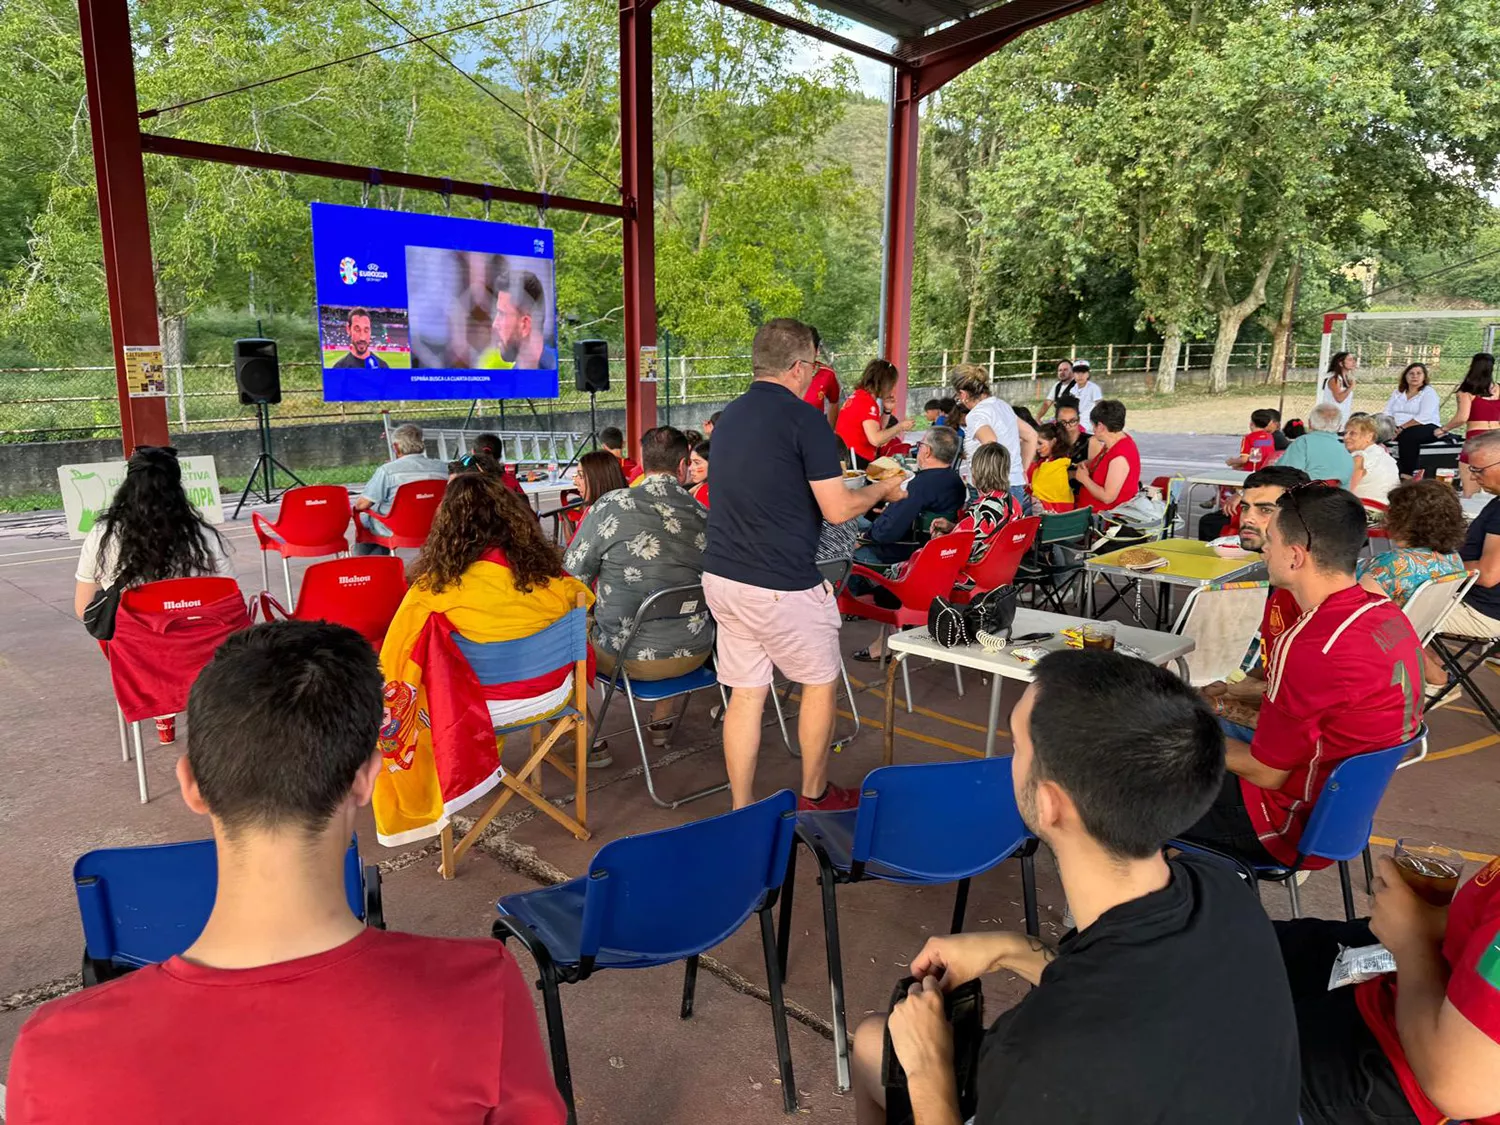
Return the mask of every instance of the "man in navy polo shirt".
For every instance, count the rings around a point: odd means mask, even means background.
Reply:
[[[714,492],[703,564],[705,595],[718,625],[716,663],[719,681],[733,690],[724,725],[725,756],[735,808],[751,803],[765,699],[776,668],[802,687],[798,729],[802,765],[801,808],[828,809],[854,807],[858,792],[827,783],[827,764],[835,717],[835,688],[840,676],[839,613],[834,593],[813,563],[823,521],[839,524],[863,514],[879,502],[904,497],[902,477],[851,490],[844,485],[835,436],[820,410],[802,400],[818,364],[812,329],[793,319],[774,319],[758,329],[751,349],[754,380],[748,390],[725,408],[714,430]]]

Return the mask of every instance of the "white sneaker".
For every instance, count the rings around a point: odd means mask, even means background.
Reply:
[[[587,764],[589,768],[604,768],[612,765],[613,759],[608,747],[607,741],[598,744],[588,753]]]

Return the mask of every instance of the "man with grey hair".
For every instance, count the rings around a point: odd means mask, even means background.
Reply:
[[[1472,522],[1460,551],[1461,558],[1479,572],[1477,579],[1462,603],[1454,608],[1444,622],[1443,633],[1486,640],[1500,639],[1500,429],[1480,432],[1466,441],[1463,447],[1469,472],[1478,485],[1492,498]]]
[[[1343,420],[1338,407],[1332,404],[1319,404],[1310,411],[1307,421],[1307,432],[1292,442],[1277,463],[1283,466],[1301,469],[1314,481],[1330,481],[1347,490],[1354,468],[1353,457],[1339,439],[1338,432]]]
[[[357,517],[367,529],[381,535],[389,535],[391,530],[374,517],[389,513],[397,488],[401,485],[420,480],[446,480],[448,475],[447,463],[426,456],[423,433],[420,427],[413,424],[403,424],[392,432],[391,443],[395,458],[377,468],[362,492],[352,503]],[[380,544],[356,542],[353,547],[354,554],[362,555],[391,553]]]
[[[800,808],[830,810],[854,807],[858,792],[827,784],[827,767],[835,718],[835,690],[841,673],[840,616],[835,595],[814,563],[823,521],[839,525],[869,511],[875,504],[905,496],[901,476],[855,489],[845,487],[836,438],[822,412],[802,399],[818,366],[813,330],[794,319],[777,318],[758,328],[752,346],[753,380],[748,390],[724,409],[713,433],[713,502],[709,512],[703,582],[706,599],[717,623],[716,666],[719,682],[733,690],[724,722],[724,746],[734,808],[752,802],[764,704],[776,668],[802,688],[798,724],[802,774]]]
[[[916,551],[918,537],[924,538],[932,518],[954,521],[965,502],[967,490],[955,466],[960,448],[960,440],[955,430],[944,425],[929,428],[920,438],[916,456],[918,471],[906,485],[907,499],[886,506],[880,515],[861,529],[869,542],[855,553],[855,561],[878,567],[905,561]]]

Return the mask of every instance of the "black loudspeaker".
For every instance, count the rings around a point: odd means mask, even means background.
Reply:
[[[576,388],[581,393],[608,392],[610,384],[607,341],[602,340],[581,340],[574,343],[575,376]]]
[[[277,404],[282,400],[276,341],[268,339],[235,339],[233,346],[234,368],[240,403],[245,406],[260,403]]]

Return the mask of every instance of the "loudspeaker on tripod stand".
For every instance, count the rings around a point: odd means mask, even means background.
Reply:
[[[233,344],[233,357],[235,377],[241,405],[280,404],[281,392],[277,346],[274,340],[259,338],[236,339]]]
[[[587,393],[607,392],[610,388],[608,344],[603,340],[579,340],[574,343],[575,379],[576,390]]]

